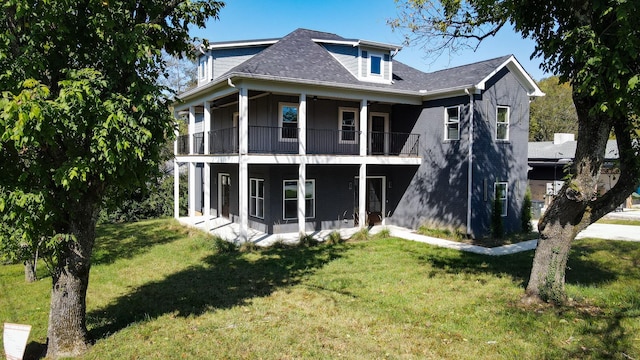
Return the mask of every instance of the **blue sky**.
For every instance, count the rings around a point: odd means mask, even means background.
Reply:
[[[304,28],[334,33],[343,37],[369,40],[402,45],[402,34],[393,32],[386,21],[397,14],[396,3],[391,0],[228,0],[220,13],[220,19],[209,21],[206,29],[193,29],[192,35],[215,41],[241,40],[282,37],[298,28]],[[550,76],[539,69],[540,60],[529,60],[535,44],[531,41],[523,39],[509,29],[502,29],[498,36],[483,42],[476,51],[469,50],[450,57],[445,54],[436,60],[424,58],[424,51],[416,46],[404,47],[397,56],[397,60],[423,71],[429,72],[510,54],[514,55],[535,80]]]

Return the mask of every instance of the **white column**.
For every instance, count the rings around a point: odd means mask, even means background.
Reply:
[[[176,158],[178,154],[178,140],[180,135],[177,124],[174,133],[175,133],[174,150],[174,157],[173,161],[174,169],[174,218],[179,218],[179,211],[180,207],[179,200],[179,181],[180,177],[179,170],[179,165]],[[174,112],[174,118],[177,119],[178,117],[178,112]]]
[[[359,197],[358,201],[359,215],[358,213],[359,221],[359,227],[363,229],[366,225],[366,178],[367,174],[366,163],[361,163],[359,171],[358,191]],[[368,142],[367,144],[368,116],[368,103],[367,99],[362,99],[361,101],[359,121],[360,138],[360,157],[367,157]]]
[[[210,164],[205,162],[203,169],[203,185],[204,207],[202,212],[204,216],[209,216],[211,208],[211,177]],[[211,119],[210,102],[205,100],[204,105],[204,153],[209,155],[209,143],[210,137],[209,135],[212,124],[211,125],[212,117]]]
[[[194,138],[193,136],[195,132],[195,107],[190,105],[189,112],[188,132],[189,138],[189,154],[193,154],[195,153],[194,149],[195,145],[194,142]]]
[[[212,120],[210,108],[211,103],[209,101],[205,101],[204,104],[204,140],[203,138],[204,146],[204,153],[206,154],[210,154],[209,147],[209,142],[210,138],[209,134],[211,130],[212,126]]]
[[[240,228],[240,242],[248,241],[248,208],[249,204],[248,183],[248,165],[247,161],[248,147],[248,90],[242,86],[239,90],[239,117],[238,121],[239,135],[239,177],[238,182],[239,206]]]
[[[174,216],[176,219],[179,218],[180,213],[179,212],[180,207],[179,198],[180,200],[179,185],[180,178],[179,169],[179,165],[177,161],[178,160],[174,158],[174,211]]]
[[[367,175],[366,164],[361,164],[359,169],[358,190],[359,188],[358,196],[359,194],[358,202],[359,214],[358,212],[359,222],[359,228],[364,228],[366,225],[366,177]]]
[[[360,156],[366,156],[368,147],[367,138],[368,138],[367,134],[368,126],[368,108],[367,99],[362,99],[361,101],[359,125],[360,136],[359,141],[360,139]]]
[[[300,94],[298,114],[298,131],[299,153],[300,157],[298,185],[298,197],[297,201],[298,207],[298,230],[300,234],[306,233],[306,173],[306,132],[307,128],[306,123],[306,93]]]
[[[189,210],[189,217],[195,217],[196,193],[196,163],[192,162],[189,162],[188,175],[188,188]]]

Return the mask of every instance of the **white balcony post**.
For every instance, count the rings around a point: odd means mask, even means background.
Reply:
[[[192,162],[189,162],[188,184],[189,212],[189,217],[194,217],[196,213],[195,214],[196,196],[196,163]]]
[[[359,228],[364,228],[366,225],[366,182],[367,172],[366,163],[361,163],[359,171],[358,192],[359,196],[358,203],[359,215],[358,213],[359,221]],[[367,157],[368,142],[367,140],[368,118],[368,103],[367,99],[361,99],[360,114],[360,157]]]
[[[195,107],[190,105],[189,110],[189,117],[188,130],[189,150],[189,154],[195,154],[194,134],[195,132]]]
[[[362,99],[361,101],[359,125],[360,137],[359,136],[360,144],[360,156],[366,156],[368,147],[367,135],[368,125],[368,103],[367,99]]]
[[[203,133],[204,154],[210,154],[209,148],[210,148],[209,142],[210,138],[209,134],[211,130],[212,126],[212,119],[210,107],[211,103],[209,101],[205,101],[204,104],[204,135]]]
[[[249,204],[248,183],[248,165],[247,161],[248,147],[248,91],[244,86],[239,89],[239,116],[238,120],[239,136],[239,177],[238,184],[240,228],[240,241],[244,242],[248,241],[248,208]]]
[[[180,214],[179,209],[180,211],[180,202],[179,204],[180,199],[179,186],[180,178],[179,169],[179,165],[176,158],[175,157],[173,162],[174,168],[173,167],[174,174],[174,216],[177,220],[178,219]]]
[[[300,234],[304,234],[306,231],[306,132],[307,128],[306,123],[306,93],[300,94],[298,114],[298,131],[299,153],[300,157],[298,185],[298,197],[297,201],[298,207],[298,230]]]
[[[358,207],[359,211],[358,216],[359,222],[358,227],[363,229],[366,225],[366,181],[367,173],[366,164],[361,164],[359,169],[358,190],[359,188],[358,196],[359,194],[358,203]]]
[[[202,211],[204,216],[209,216],[211,207],[210,200],[211,202],[211,178],[210,163],[205,162],[203,169],[203,185],[204,207]],[[204,136],[203,140],[204,144],[204,153],[209,155],[209,138],[210,140],[209,134],[211,127],[211,120],[210,102],[206,101],[204,103]]]

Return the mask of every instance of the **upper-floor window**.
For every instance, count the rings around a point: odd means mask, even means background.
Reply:
[[[298,136],[298,104],[292,103],[280,103],[279,106],[279,137],[280,141],[293,141],[297,140]]]
[[[508,202],[508,182],[496,182],[494,185],[494,196],[496,200],[500,205],[501,216],[507,216]]]
[[[357,138],[358,120],[358,109],[354,108],[347,108],[339,107],[339,137],[340,143],[352,143],[356,142]]]
[[[378,75],[378,76],[382,75],[382,68],[383,66],[382,57],[378,55],[372,54],[369,59],[370,65],[370,74],[373,75]]]
[[[205,56],[200,56],[198,60],[198,76],[200,80],[202,80],[206,78],[206,71],[207,57]]]
[[[507,106],[497,106],[496,115],[496,140],[509,140],[509,130],[510,112],[510,108]]]
[[[449,107],[445,109],[445,118],[444,122],[445,132],[445,140],[459,140],[460,136],[460,109],[459,105],[454,107]]]

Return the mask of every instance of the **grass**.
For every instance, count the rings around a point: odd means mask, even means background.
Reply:
[[[601,218],[601,219],[597,221],[597,223],[604,224],[625,225],[640,226],[640,220],[619,219],[605,218]]]
[[[465,233],[460,230],[453,230],[428,227],[423,225],[418,228],[416,232],[422,235],[469,244],[487,247],[494,247],[517,243],[529,240],[537,239],[539,235],[537,232],[523,233],[514,233],[508,234],[501,238],[486,237],[475,239],[469,238]]]
[[[179,226],[170,219],[123,225],[101,225],[88,295],[88,327],[97,342],[82,359],[150,359],[155,358],[188,359],[415,359],[434,358],[457,359],[602,359],[640,359],[640,243],[580,239],[573,244],[568,266],[567,292],[574,301],[569,306],[524,308],[518,303],[531,268],[532,251],[503,257],[489,257],[433,247],[425,244],[378,236],[363,241],[279,248],[221,252],[214,238]],[[32,324],[30,351],[45,342],[50,278],[26,285],[20,265],[0,266],[0,320]]]

